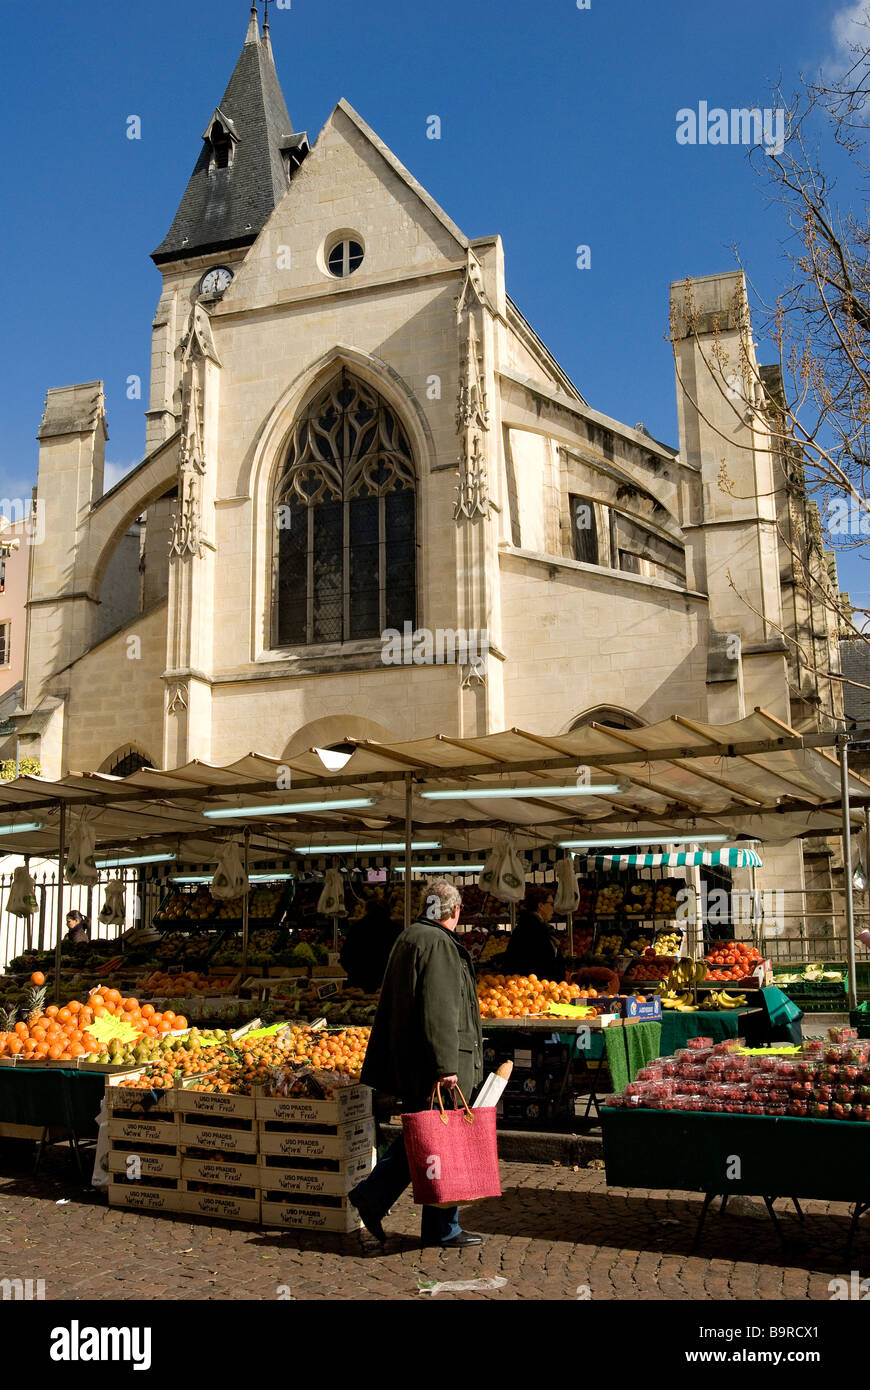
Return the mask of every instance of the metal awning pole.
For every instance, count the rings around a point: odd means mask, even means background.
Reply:
[[[846,921],[848,976],[848,997],[850,1010],[857,1008],[857,992],[854,923],[851,842],[851,830],[849,810],[848,759],[849,735],[840,734],[837,741],[840,760],[843,855],[843,863]]]
[[[62,800],[59,804],[58,856],[58,871],[57,894],[55,909],[56,935],[55,956],[55,976],[54,1003],[61,1004],[61,950],[64,916],[63,891],[66,829],[66,805]]]
[[[404,858],[404,925],[407,930],[411,923],[412,885],[412,876],[411,872],[412,862],[412,808],[413,786],[411,774],[406,774],[405,781],[405,835]]]
[[[248,958],[249,912],[250,882],[243,896],[242,911],[242,946],[243,966],[247,968]],[[243,835],[244,849],[244,868],[246,879],[248,878],[249,868],[249,858],[251,831],[250,827],[246,827]]]

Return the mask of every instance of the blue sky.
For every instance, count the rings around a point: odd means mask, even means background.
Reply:
[[[273,47],[293,126],[314,138],[340,97],[346,97],[469,236],[502,233],[510,294],[593,406],[630,424],[642,420],[657,438],[677,443],[674,379],[666,332],[669,281],[732,267],[735,242],[759,289],[772,298],[783,275],[781,216],[766,201],[742,148],[677,146],[675,113],[680,107],[767,105],[771,85],[781,77],[785,88],[837,57],[837,25],[857,9],[854,0],[733,0],[725,7],[680,0],[594,0],[582,11],[575,0],[410,3],[406,0],[292,0],[288,9],[270,5]],[[35,479],[38,429],[46,388],[102,377],[107,387],[112,477],[132,466],[144,452],[144,402],[125,399],[125,380],[137,372],[147,387],[151,323],[161,280],[148,255],[166,233],[198,153],[202,129],[224,88],[245,37],[249,0],[152,0],[140,5],[78,0],[0,0],[0,34],[6,59],[0,101],[5,139],[4,294],[6,349],[0,383],[0,495],[23,495]],[[866,561],[854,555],[841,561],[841,583],[870,600]],[[126,139],[127,116],[141,117],[142,140]],[[426,139],[427,116],[442,119],[441,141]],[[591,247],[591,269],[576,269],[576,247]]]

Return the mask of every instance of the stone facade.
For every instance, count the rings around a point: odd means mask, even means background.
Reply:
[[[703,345],[752,353],[749,321],[730,308],[743,292],[742,276],[731,273],[694,281],[695,332],[685,327],[686,287],[672,286],[680,447],[669,447],[592,409],[508,298],[501,240],[466,238],[347,103],[341,100],[311,148],[288,173],[287,188],[250,242],[156,257],[164,280],[154,321],[146,455],[137,468],[105,496],[102,483],[105,413],[100,382],[49,392],[42,429],[38,489],[49,539],[32,559],[28,661],[19,724],[23,750],[41,757],[46,775],[110,767],[121,749],[169,767],[195,757],[223,764],[253,749],[271,755],[352,734],[409,739],[436,731],[467,737],[512,725],[557,734],[602,705],[644,723],[676,713],[716,722],[737,719],[758,705],[801,728],[832,727],[841,710],[830,682],[810,700],[790,633],[802,623],[791,557],[781,543],[777,509],[791,509],[760,407],[737,425],[710,376]],[[273,493],[294,430],[307,406],[342,371],[379,394],[409,440],[416,477],[416,628],[487,633],[486,664],[384,665],[380,636],[279,648],[274,639],[276,520]],[[99,611],[114,557],[139,517],[139,611],[114,633]],[[341,278],[327,266],[331,247],[343,238],[362,247],[362,264]],[[203,294],[202,279],[216,265],[233,273],[228,289]],[[577,508],[587,508],[594,537],[577,538]],[[776,876],[802,871],[797,849]],[[254,24],[245,45],[262,43]]]

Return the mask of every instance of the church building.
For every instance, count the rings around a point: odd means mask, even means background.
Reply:
[[[603,415],[587,401],[510,298],[500,236],[467,236],[344,99],[314,139],[294,128],[281,91],[269,34],[253,8],[240,56],[220,101],[205,117],[194,168],[171,225],[151,256],[162,280],[152,331],[150,395],[143,460],[117,485],[104,492],[105,400],[101,381],[48,390],[41,427],[37,494],[45,540],[31,550],[24,687],[15,720],[22,756],[37,758],[48,778],[76,769],[124,773],[143,764],[172,767],[195,757],[222,765],[252,750],[277,757],[349,736],[404,740],[440,732],[460,739],[514,726],[547,736],[595,720],[626,731],[674,714],[722,724],[760,707],[800,730],[841,728],[841,688],[822,673],[838,669],[837,622],[804,579],[836,591],[798,461],[781,457],[769,434],[778,392],[775,373],[760,371],[750,408],[737,410],[709,371],[711,352],[755,362],[742,274],[730,271],[671,286],[680,447]],[[804,874],[804,855],[794,847],[770,858],[770,874]]]

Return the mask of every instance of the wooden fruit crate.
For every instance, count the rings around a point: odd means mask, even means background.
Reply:
[[[255,1099],[253,1095],[248,1096],[198,1091],[192,1088],[196,1082],[185,1082],[176,1093],[177,1110],[182,1113],[196,1113],[219,1120],[222,1118],[247,1119],[253,1120],[255,1116]]]
[[[106,1076],[105,1091],[106,1106],[110,1113],[120,1109],[132,1113],[140,1113],[144,1117],[161,1113],[174,1113],[177,1108],[177,1089],[164,1089],[144,1090],[124,1084],[142,1075],[142,1069]]]
[[[191,1181],[215,1184],[225,1184],[241,1187],[261,1187],[257,1153],[240,1153],[235,1160],[219,1160],[215,1158],[194,1157],[185,1152],[180,1161],[181,1175],[186,1184]]]
[[[369,1116],[372,1112],[372,1091],[368,1086],[357,1085],[338,1089],[333,1100],[316,1100],[298,1097],[271,1097],[258,1094],[256,1098],[256,1116],[259,1121],[279,1121],[287,1123],[330,1125],[346,1124]]]
[[[253,1119],[237,1121],[233,1124],[220,1124],[224,1117],[203,1116],[198,1113],[182,1113],[179,1117],[179,1142],[183,1152],[191,1147],[226,1153],[256,1153],[258,1148],[257,1124]]]
[[[346,1233],[359,1229],[361,1223],[356,1210],[343,1198],[338,1206],[299,1204],[280,1199],[280,1195],[263,1191],[261,1202],[261,1225],[271,1227],[322,1230]]]
[[[151,1187],[141,1184],[126,1184],[110,1181],[108,1188],[108,1200],[110,1205],[139,1210],[145,1210],[161,1213],[178,1213],[183,1211],[186,1194],[179,1190]]]
[[[256,1187],[240,1187],[238,1195],[234,1195],[204,1190],[190,1191],[186,1184],[186,1179],[181,1179],[184,1189],[179,1195],[183,1211],[205,1217],[259,1224],[261,1212],[260,1193]]]
[[[355,1156],[332,1160],[320,1160],[330,1165],[328,1169],[301,1168],[297,1166],[300,1162],[298,1157],[289,1157],[259,1153],[259,1184],[262,1190],[274,1193],[288,1193],[303,1194],[315,1194],[346,1195],[372,1171],[377,1153],[371,1148]]]
[[[177,1115],[159,1112],[152,1118],[146,1118],[140,1115],[119,1114],[114,1111],[109,1117],[107,1128],[110,1145],[116,1140],[128,1140],[135,1143],[177,1146],[179,1139],[179,1125]]]
[[[166,1146],[127,1145],[120,1147],[110,1146],[108,1157],[108,1168],[110,1173],[127,1176],[129,1159],[137,1159],[142,1181],[152,1177],[181,1178],[181,1159],[177,1152]]]
[[[375,1122],[372,1116],[343,1126],[331,1126],[328,1131],[322,1133],[273,1121],[258,1121],[258,1146],[260,1153],[288,1157],[343,1159],[357,1157],[371,1149],[375,1142]]]

